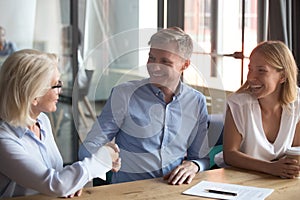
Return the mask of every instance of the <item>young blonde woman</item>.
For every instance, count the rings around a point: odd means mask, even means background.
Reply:
[[[224,159],[226,164],[237,167],[266,173],[287,178],[294,178],[299,174],[300,164],[296,160],[285,157],[285,153],[288,148],[292,146],[300,146],[300,91],[297,85],[297,66],[290,50],[285,44],[279,41],[267,41],[259,44],[252,52],[250,56],[249,70],[246,83],[235,93],[228,98],[228,104],[225,121],[224,130]]]

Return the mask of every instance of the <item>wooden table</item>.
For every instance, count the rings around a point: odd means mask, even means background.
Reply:
[[[151,199],[167,199],[174,200],[178,199],[182,200],[197,199],[203,199],[208,200],[208,198],[195,197],[195,196],[182,195],[181,193],[202,180],[220,182],[268,188],[273,188],[274,190],[272,194],[266,199],[273,200],[280,200],[285,199],[292,200],[300,199],[300,179],[283,179],[265,174],[237,169],[219,169],[202,172],[196,176],[191,184],[177,185],[170,185],[161,178],[138,181],[125,183],[101,186],[95,187],[85,188],[82,196],[73,198],[75,200],[93,200],[97,199],[114,200],[124,200],[128,199],[132,200]],[[16,200],[58,200],[62,200],[62,198],[55,198],[43,195],[35,195],[33,196],[10,198]]]

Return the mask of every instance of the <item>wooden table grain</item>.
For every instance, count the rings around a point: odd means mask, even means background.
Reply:
[[[99,200],[103,199],[108,200],[144,200],[153,199],[176,200],[176,199],[185,200],[202,199],[207,200],[210,198],[203,198],[194,196],[184,195],[181,193],[184,191],[203,180],[216,182],[237,184],[241,185],[268,188],[274,189],[271,195],[266,198],[268,200],[280,200],[285,199],[292,200],[300,199],[300,179],[285,179],[261,173],[232,168],[222,168],[198,173],[191,184],[175,185],[169,185],[166,181],[161,178],[152,179],[116,184],[85,188],[81,197],[73,197],[74,200]],[[63,198],[56,198],[43,195],[34,195],[30,196],[10,198],[10,200],[60,200]]]

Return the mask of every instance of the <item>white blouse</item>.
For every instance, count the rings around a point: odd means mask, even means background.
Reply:
[[[239,132],[242,136],[241,151],[256,158],[263,160],[271,160],[279,158],[284,155],[287,148],[291,147],[293,140],[297,124],[299,120],[300,112],[300,102],[299,87],[298,92],[297,98],[294,102],[290,104],[290,108],[283,108],[279,131],[274,143],[270,143],[267,138],[265,134],[263,129],[261,112],[258,100],[250,95],[245,93],[235,93],[228,98],[228,104],[231,110],[232,115],[237,128]]]

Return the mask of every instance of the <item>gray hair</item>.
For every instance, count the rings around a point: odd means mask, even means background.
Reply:
[[[158,44],[168,44],[173,42],[176,44],[177,48],[177,53],[182,57],[185,59],[190,59],[191,56],[193,51],[193,42],[190,36],[184,32],[181,28],[177,27],[171,27],[166,29],[162,29],[153,35],[148,43],[149,45]]]

